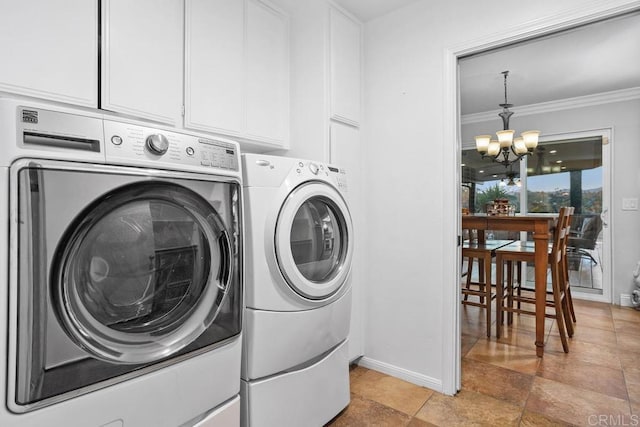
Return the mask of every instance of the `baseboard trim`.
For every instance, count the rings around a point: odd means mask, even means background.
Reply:
[[[631,296],[630,294],[621,294],[620,297],[620,305],[624,307],[633,307]]]
[[[383,362],[364,356],[358,360],[357,364],[362,367],[374,370],[399,378],[417,385],[425,387],[441,393],[443,392],[443,386],[442,381],[428,376],[411,371]]]

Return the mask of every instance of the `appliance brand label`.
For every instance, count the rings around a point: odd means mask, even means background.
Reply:
[[[38,112],[33,110],[28,110],[24,109],[26,110],[22,110],[22,121],[26,123],[30,123],[37,124],[38,122]]]

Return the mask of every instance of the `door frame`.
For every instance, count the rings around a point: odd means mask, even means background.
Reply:
[[[588,3],[578,9],[573,9],[514,27],[504,31],[449,47],[444,48],[443,105],[443,145],[442,154],[445,189],[443,193],[443,211],[457,213],[449,216],[445,215],[443,222],[443,311],[442,388],[444,393],[454,395],[461,387],[460,287],[459,270],[461,258],[461,251],[458,243],[461,223],[460,195],[461,173],[459,166],[461,149],[461,127],[458,60],[461,57],[507,46],[516,43],[614,17],[640,9],[640,1],[616,0],[605,2]]]

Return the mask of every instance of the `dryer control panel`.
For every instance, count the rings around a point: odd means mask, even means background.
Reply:
[[[232,141],[215,138],[206,138],[120,122],[104,120],[105,150],[107,163],[114,163],[133,164],[139,166],[167,167],[212,173],[217,169],[226,172],[230,171],[239,172],[239,151],[238,144]]]

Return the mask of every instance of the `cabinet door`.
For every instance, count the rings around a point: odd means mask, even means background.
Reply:
[[[258,0],[248,0],[247,7],[247,85],[246,128],[248,137],[255,140],[274,143],[283,146],[288,146],[289,71],[288,66],[288,17],[265,2]]]
[[[91,107],[97,107],[98,86],[97,82],[98,46],[98,0],[54,0],[34,2],[28,1],[0,0],[0,56],[1,60],[0,73],[0,90],[4,91]]]
[[[363,277],[363,260],[362,256],[363,242],[362,237],[364,200],[362,196],[363,192],[363,177],[362,154],[359,128],[337,122],[331,122],[330,127],[330,163],[346,170],[347,192],[346,196],[352,216],[355,239],[355,248],[353,257],[351,278],[352,282],[352,302],[351,325],[349,339],[349,359],[352,360],[364,354],[364,341],[363,306],[365,302],[365,293]]]
[[[183,31],[184,5],[183,0],[103,0],[103,52],[102,75],[102,108],[175,125],[181,120],[183,76]]]
[[[245,72],[244,49],[244,2],[237,0],[187,0],[185,12],[186,21],[185,60],[185,126],[189,128],[234,135],[240,135],[244,129],[244,82]]]
[[[331,110],[331,119],[338,120],[354,125],[358,125],[360,121],[360,100],[361,52],[361,25],[343,13],[331,7],[330,12],[330,68],[331,82],[330,86]]]

